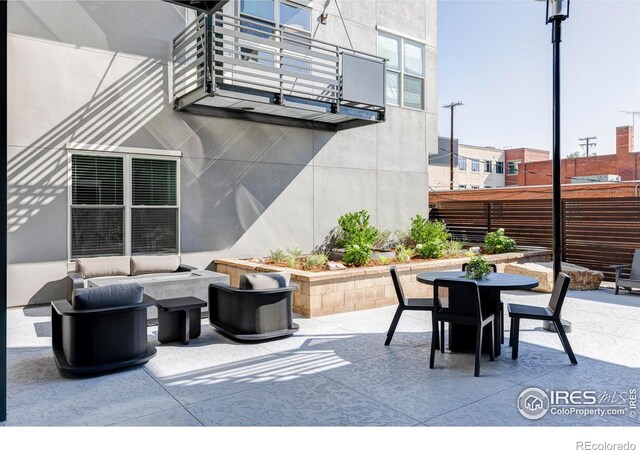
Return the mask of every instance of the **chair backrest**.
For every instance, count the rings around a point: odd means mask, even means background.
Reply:
[[[406,303],[404,294],[399,278],[396,267],[391,265],[390,270],[391,276],[397,296],[398,301],[401,305],[405,305]]]
[[[636,249],[634,253],[634,258],[633,258],[631,270],[629,278],[635,280],[640,280],[640,249]]]
[[[479,289],[475,280],[459,279],[458,280],[438,278],[434,280],[434,315],[437,317],[441,314],[462,316],[476,319],[480,321],[482,317],[482,312]],[[444,310],[440,299],[439,288],[448,288],[448,307]]]
[[[497,273],[497,268],[496,264],[489,264],[489,266],[494,273]],[[464,263],[462,266],[462,271],[465,272],[467,268],[468,264],[469,263]]]
[[[549,309],[553,310],[554,317],[559,317],[565,298],[570,282],[570,277],[563,273],[559,273],[557,278],[554,284],[554,288],[548,305]]]

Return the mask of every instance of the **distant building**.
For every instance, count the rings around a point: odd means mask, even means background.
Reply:
[[[482,147],[463,144],[459,144],[457,139],[454,139],[454,172],[453,189],[476,189],[501,187],[505,186],[505,154],[504,150],[488,147]],[[450,138],[439,137],[438,154],[430,155],[428,171],[429,175],[429,186],[435,190],[450,190]]]
[[[523,169],[525,164],[540,161],[550,162],[550,152],[546,150],[542,150],[523,147],[519,148],[514,148],[505,150],[506,169],[505,178],[505,186],[523,185],[519,181],[524,178],[526,173]],[[550,184],[550,178],[549,180],[542,184]]]
[[[561,160],[561,169],[562,183],[586,183],[620,181],[630,181],[640,179],[640,152],[633,152],[633,126],[622,126],[616,128],[616,153],[577,158],[567,158]],[[506,186],[538,186],[551,184],[552,176],[552,161],[547,158],[534,159],[534,156],[542,155],[542,153],[525,152],[524,158],[511,152],[521,149],[506,150],[507,164],[517,166],[513,175],[507,169]],[[518,159],[524,163],[514,164]]]

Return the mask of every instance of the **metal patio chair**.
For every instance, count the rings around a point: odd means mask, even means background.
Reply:
[[[635,249],[634,256],[631,264],[615,265],[609,267],[616,269],[615,270],[615,294],[618,295],[620,287],[626,289],[631,293],[633,288],[640,289],[640,249]],[[630,273],[627,277],[623,276],[623,269],[630,269]]]
[[[405,310],[410,310],[433,311],[434,305],[434,298],[406,298],[402,289],[396,267],[391,266],[390,272],[396,293],[398,302],[399,303],[395,314],[388,331],[386,340],[384,345],[388,345],[390,344],[399,321],[402,314]],[[444,345],[444,325],[442,329],[434,328],[432,334],[432,341],[435,341],[438,348]]]
[[[508,311],[511,318],[511,328],[509,344],[512,346],[512,359],[518,359],[518,351],[520,319],[525,319],[540,320],[552,322],[564,348],[572,364],[577,364],[577,361],[561,322],[561,310],[563,305],[570,281],[570,277],[560,272],[555,282],[553,291],[549,303],[547,307],[541,307],[517,304],[508,304]]]
[[[490,360],[495,361],[495,351],[494,314],[483,314],[481,304],[479,288],[475,281],[469,280],[436,279],[433,286],[434,294],[433,326],[436,330],[440,321],[444,328],[444,322],[472,326],[476,326],[476,344],[474,376],[478,377],[480,373],[480,361],[482,349],[483,333],[484,328],[488,326],[491,334],[490,351]],[[439,297],[439,287],[448,288],[448,306],[444,308]],[[436,346],[432,342],[429,368],[434,368]],[[441,345],[441,352],[444,353],[444,347]]]

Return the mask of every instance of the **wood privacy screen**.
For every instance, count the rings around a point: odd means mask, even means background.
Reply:
[[[631,263],[634,249],[640,248],[640,198],[599,198],[597,199],[567,199],[562,201],[562,217],[563,260],[572,263],[604,272],[607,280],[613,280],[613,271],[608,266],[614,264]],[[487,232],[504,228],[507,235],[515,239],[519,246],[539,246],[552,248],[552,204],[550,198],[537,200],[446,202],[435,202],[431,204],[430,218],[442,220],[446,223],[455,238],[474,243],[481,242]]]

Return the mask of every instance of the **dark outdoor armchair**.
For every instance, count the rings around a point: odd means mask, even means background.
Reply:
[[[299,326],[293,322],[292,299],[292,294],[299,287],[295,284],[289,284],[289,273],[266,273],[262,274],[247,274],[241,276],[239,288],[222,283],[210,283],[208,308],[210,324],[219,332],[233,339],[241,341],[258,341],[289,336],[298,331]]]
[[[634,287],[640,289],[640,249],[635,249],[634,256],[631,264],[615,265],[610,267],[615,269],[615,293],[617,296],[620,287],[627,289],[630,293]],[[630,269],[630,274],[624,277],[623,273],[625,269]]]
[[[52,344],[54,355],[59,371],[64,375],[90,375],[111,371],[145,363],[155,356],[156,348],[147,342],[147,308],[155,304],[154,300],[143,295],[143,287],[136,284],[127,284],[102,287],[76,289],[73,293],[72,302],[65,300],[53,301],[51,305],[52,335]]]

